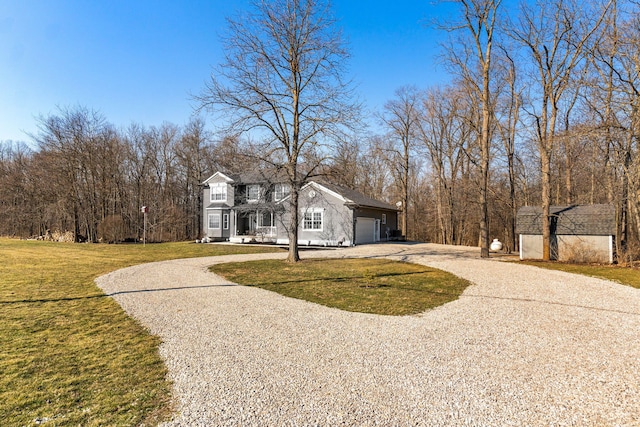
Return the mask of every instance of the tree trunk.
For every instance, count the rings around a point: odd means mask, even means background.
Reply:
[[[550,150],[544,149],[540,150],[541,159],[542,209],[542,226],[543,248],[543,260],[548,261],[551,259],[550,254],[550,216],[551,194],[551,167],[551,155]]]
[[[289,244],[287,262],[294,263],[300,261],[298,246],[299,215],[299,188],[292,188],[290,196],[290,209],[291,221],[288,232],[289,238]]]

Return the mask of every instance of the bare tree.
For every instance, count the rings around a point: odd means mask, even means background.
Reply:
[[[552,154],[557,142],[556,137],[561,105],[575,71],[584,60],[585,49],[600,28],[606,14],[608,5],[599,10],[581,2],[560,0],[547,0],[536,3],[535,9],[527,4],[522,4],[518,22],[509,24],[511,37],[522,46],[534,70],[532,74],[532,83],[538,91],[532,98],[529,113],[536,130],[536,136],[540,158],[542,184],[542,211],[543,259],[548,261],[551,256],[550,244],[551,168]]]
[[[374,135],[368,138],[364,154],[359,160],[359,174],[356,180],[356,189],[368,196],[372,198],[376,198],[383,194],[387,194],[389,198],[386,201],[394,204],[397,199],[396,195],[389,190],[392,185],[392,178],[385,154],[386,152],[386,141],[381,135]]]
[[[394,99],[387,101],[384,106],[381,119],[388,131],[387,137],[390,142],[388,149],[389,162],[399,187],[403,213],[401,227],[404,236],[409,236],[408,224],[410,193],[409,195],[412,153],[418,133],[420,110],[420,93],[415,86],[405,86],[396,90]]]
[[[480,104],[481,112],[481,121],[479,129],[480,166],[480,236],[481,258],[489,257],[489,227],[488,198],[491,139],[492,122],[494,117],[492,85],[493,69],[492,62],[493,58],[494,34],[496,29],[501,0],[459,0],[455,3],[460,5],[462,20],[458,23],[446,23],[444,28],[450,30],[460,30],[464,32],[462,38],[448,48],[449,56],[448,60],[455,72],[459,75],[463,82],[472,92]]]
[[[117,146],[112,144],[114,135],[112,127],[99,112],[82,107],[61,109],[60,114],[39,118],[39,134],[34,136],[40,147],[41,152],[49,158],[53,193],[58,197],[54,202],[66,215],[73,224],[73,231],[76,241],[86,239],[93,242],[98,240],[97,228],[104,215],[103,205],[105,196],[109,189],[111,183],[108,178],[112,175],[111,167],[116,163],[110,163],[113,159],[112,150],[118,150]]]
[[[473,131],[472,126],[473,120],[469,120],[469,101],[459,89],[455,87],[430,89],[424,98],[419,130],[420,139],[427,149],[431,170],[435,184],[434,191],[438,224],[438,232],[436,240],[445,244],[460,244],[463,240],[462,224],[466,221],[463,206],[468,205],[468,200],[460,196],[465,190],[468,174],[465,170],[465,162],[468,158],[470,136]]]
[[[202,238],[202,190],[200,186],[211,168],[208,164],[206,153],[211,150],[210,136],[206,130],[204,121],[199,118],[193,118],[186,126],[176,147],[180,186],[180,201],[188,219],[185,234],[191,238]]]
[[[324,148],[353,118],[357,108],[354,104],[350,84],[343,79],[344,67],[348,54],[328,3],[323,0],[255,0],[253,4],[253,11],[228,21],[228,33],[222,42],[227,56],[216,70],[198,99],[201,107],[224,113],[227,118],[226,128],[231,134],[251,132],[262,141],[261,158],[284,171],[291,190],[290,202],[291,226],[289,232],[289,262],[298,262],[299,191],[320,165],[306,163],[307,157],[323,160]]]
[[[507,201],[510,211],[506,216],[507,220],[506,250],[518,249],[518,244],[515,232],[517,208],[516,192],[517,188],[516,177],[516,148],[517,128],[519,121],[522,103],[522,95],[523,89],[518,80],[516,63],[506,49],[502,49],[503,76],[502,80],[507,87],[503,92],[495,109],[497,134],[503,143],[504,154],[507,165],[509,196]]]
[[[38,179],[35,173],[34,153],[24,142],[16,141],[0,141],[0,235],[13,236],[29,236],[42,233],[39,225],[38,204],[42,202],[39,192],[42,183],[33,181]]]
[[[598,74],[592,85],[592,90],[588,98],[590,109],[594,114],[604,140],[604,157],[609,170],[609,198],[613,199],[614,188],[618,187],[617,203],[618,223],[617,249],[620,257],[626,256],[629,250],[630,229],[632,224],[631,217],[635,218],[636,227],[640,227],[640,219],[638,193],[640,186],[637,161],[638,145],[640,141],[640,54],[640,30],[639,3],[618,1],[613,0],[612,12],[607,18],[605,36],[595,47],[593,54],[594,65]]]

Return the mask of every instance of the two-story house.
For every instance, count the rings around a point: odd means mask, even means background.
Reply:
[[[203,182],[204,199],[204,237],[214,241],[249,242],[253,241],[288,244],[288,229],[292,226],[289,211],[290,188],[283,180],[268,176],[260,172],[232,175],[217,172]],[[324,182],[311,181],[300,190],[298,236],[300,245],[310,245],[333,246],[361,244],[389,240],[398,235],[398,210],[390,204],[369,198],[356,191]]]

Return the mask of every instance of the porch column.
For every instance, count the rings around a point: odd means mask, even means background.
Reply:
[[[234,208],[234,210],[232,210],[233,214],[233,222],[232,226],[231,235],[232,237],[236,237],[237,235],[237,212]]]
[[[274,235],[275,227],[274,218],[274,214],[271,210],[270,215],[271,218],[270,223],[270,237],[273,237]]]

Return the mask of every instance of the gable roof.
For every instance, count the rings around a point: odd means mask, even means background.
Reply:
[[[367,208],[398,211],[398,209],[394,206],[388,203],[370,198],[355,190],[345,187],[323,182],[312,181],[310,184],[314,184],[337,195],[344,200],[345,204],[349,206]]]
[[[204,181],[203,182],[202,184],[207,184],[212,180],[217,177],[219,177],[226,181],[227,182],[233,182],[233,179],[230,177],[219,171],[218,171]]]
[[[614,205],[599,204],[593,205],[550,206],[550,214],[555,221],[555,235],[616,235],[616,220],[615,209]],[[523,207],[518,210],[516,221],[516,233],[521,234],[538,235],[542,234],[542,207]]]

